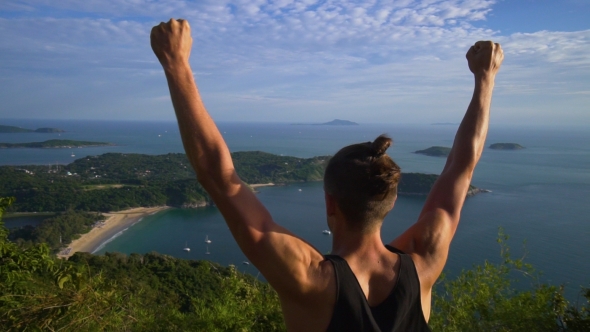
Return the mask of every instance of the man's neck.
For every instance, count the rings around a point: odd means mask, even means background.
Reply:
[[[374,231],[362,233],[362,232],[355,230],[351,230],[344,225],[341,227],[337,227],[333,231],[333,238],[332,251],[331,253],[344,258],[361,257],[365,257],[375,255],[383,251],[384,247],[381,237],[380,231],[380,227],[376,227]]]

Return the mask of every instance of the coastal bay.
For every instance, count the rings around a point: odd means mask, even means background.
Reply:
[[[473,176],[473,184],[493,192],[468,198],[462,213],[462,220],[453,243],[446,270],[450,276],[486,260],[500,261],[496,240],[500,226],[511,236],[510,244],[516,256],[521,256],[522,241],[527,240],[526,260],[543,272],[543,279],[557,285],[566,284],[565,292],[569,299],[576,299],[581,285],[588,285],[589,265],[580,263],[590,259],[585,247],[590,231],[586,218],[590,213],[586,200],[590,195],[590,174],[585,166],[590,162],[589,131],[582,128],[527,128],[491,125],[487,142],[517,142],[527,148],[514,153],[486,148]],[[371,140],[382,133],[387,133],[395,140],[388,152],[405,173],[439,174],[444,165],[445,158],[430,158],[413,152],[431,146],[451,146],[456,128],[452,126],[365,124],[361,126],[293,126],[289,124],[220,123],[219,127],[232,152],[256,150],[302,158],[334,154],[341,146]],[[242,265],[244,258],[215,207],[204,207],[197,209],[170,209],[144,219],[97,252],[147,253],[155,251],[185,259],[205,259],[224,264],[230,263],[225,257],[235,257],[230,261],[255,277],[258,272],[251,266]],[[32,120],[8,123],[27,128],[47,126],[65,129],[61,136],[69,139],[114,142],[115,146],[97,147],[90,149],[77,149],[75,158],[59,149],[8,149],[0,150],[0,163],[4,165],[35,165],[45,171],[56,169],[56,161],[61,169],[73,161],[107,153],[160,155],[184,151],[175,122],[38,121]],[[310,241],[324,253],[331,238],[320,233],[325,227],[320,182],[256,188],[258,196],[280,223]],[[387,238],[393,236],[415,221],[421,210],[425,195],[400,196],[388,222]],[[39,133],[0,134],[1,141],[31,141],[37,141]],[[213,240],[209,255],[205,255],[204,238],[208,233]],[[181,250],[187,240],[194,249],[189,255]],[[139,187],[126,184],[118,190],[124,191]],[[304,231],[302,220],[312,223]],[[106,194],[108,189],[91,191]],[[269,183],[263,180],[250,183]]]
[[[87,252],[92,253],[99,249],[101,245],[104,245],[107,240],[111,239],[119,233],[134,225],[135,223],[140,222],[143,217],[168,209],[170,207],[164,206],[157,207],[142,207],[107,213],[102,214],[108,218],[104,222],[100,222],[95,225],[90,232],[83,234],[77,239],[68,244],[57,256],[61,258],[67,258],[78,252]]]

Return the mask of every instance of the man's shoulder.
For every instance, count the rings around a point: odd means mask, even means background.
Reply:
[[[307,280],[301,282],[305,283],[299,287],[302,291],[297,293],[279,294],[281,300],[283,312],[288,330],[293,331],[325,331],[330,323],[336,301],[336,297],[337,289],[333,265],[327,258],[310,267]]]

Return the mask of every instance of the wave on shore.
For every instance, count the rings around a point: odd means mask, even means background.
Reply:
[[[111,242],[115,239],[120,236],[130,228],[141,221],[144,218],[139,218],[138,220],[129,226],[118,232],[103,242],[90,253],[93,254],[103,249],[107,244]],[[149,215],[152,215],[156,213],[156,212],[153,213]]]

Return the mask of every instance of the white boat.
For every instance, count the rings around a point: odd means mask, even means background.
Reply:
[[[210,244],[212,241],[208,239],[208,235],[207,234],[205,241],[204,242],[208,244]]]
[[[185,243],[185,248],[184,246],[183,251],[190,252],[190,248],[188,247],[186,241]]]
[[[243,261],[243,264],[245,265],[249,265],[251,264],[247,261]]]
[[[329,230],[323,230],[322,233],[327,235],[331,235],[331,231]]]
[[[72,151],[71,156],[71,157],[75,157],[75,155]]]

